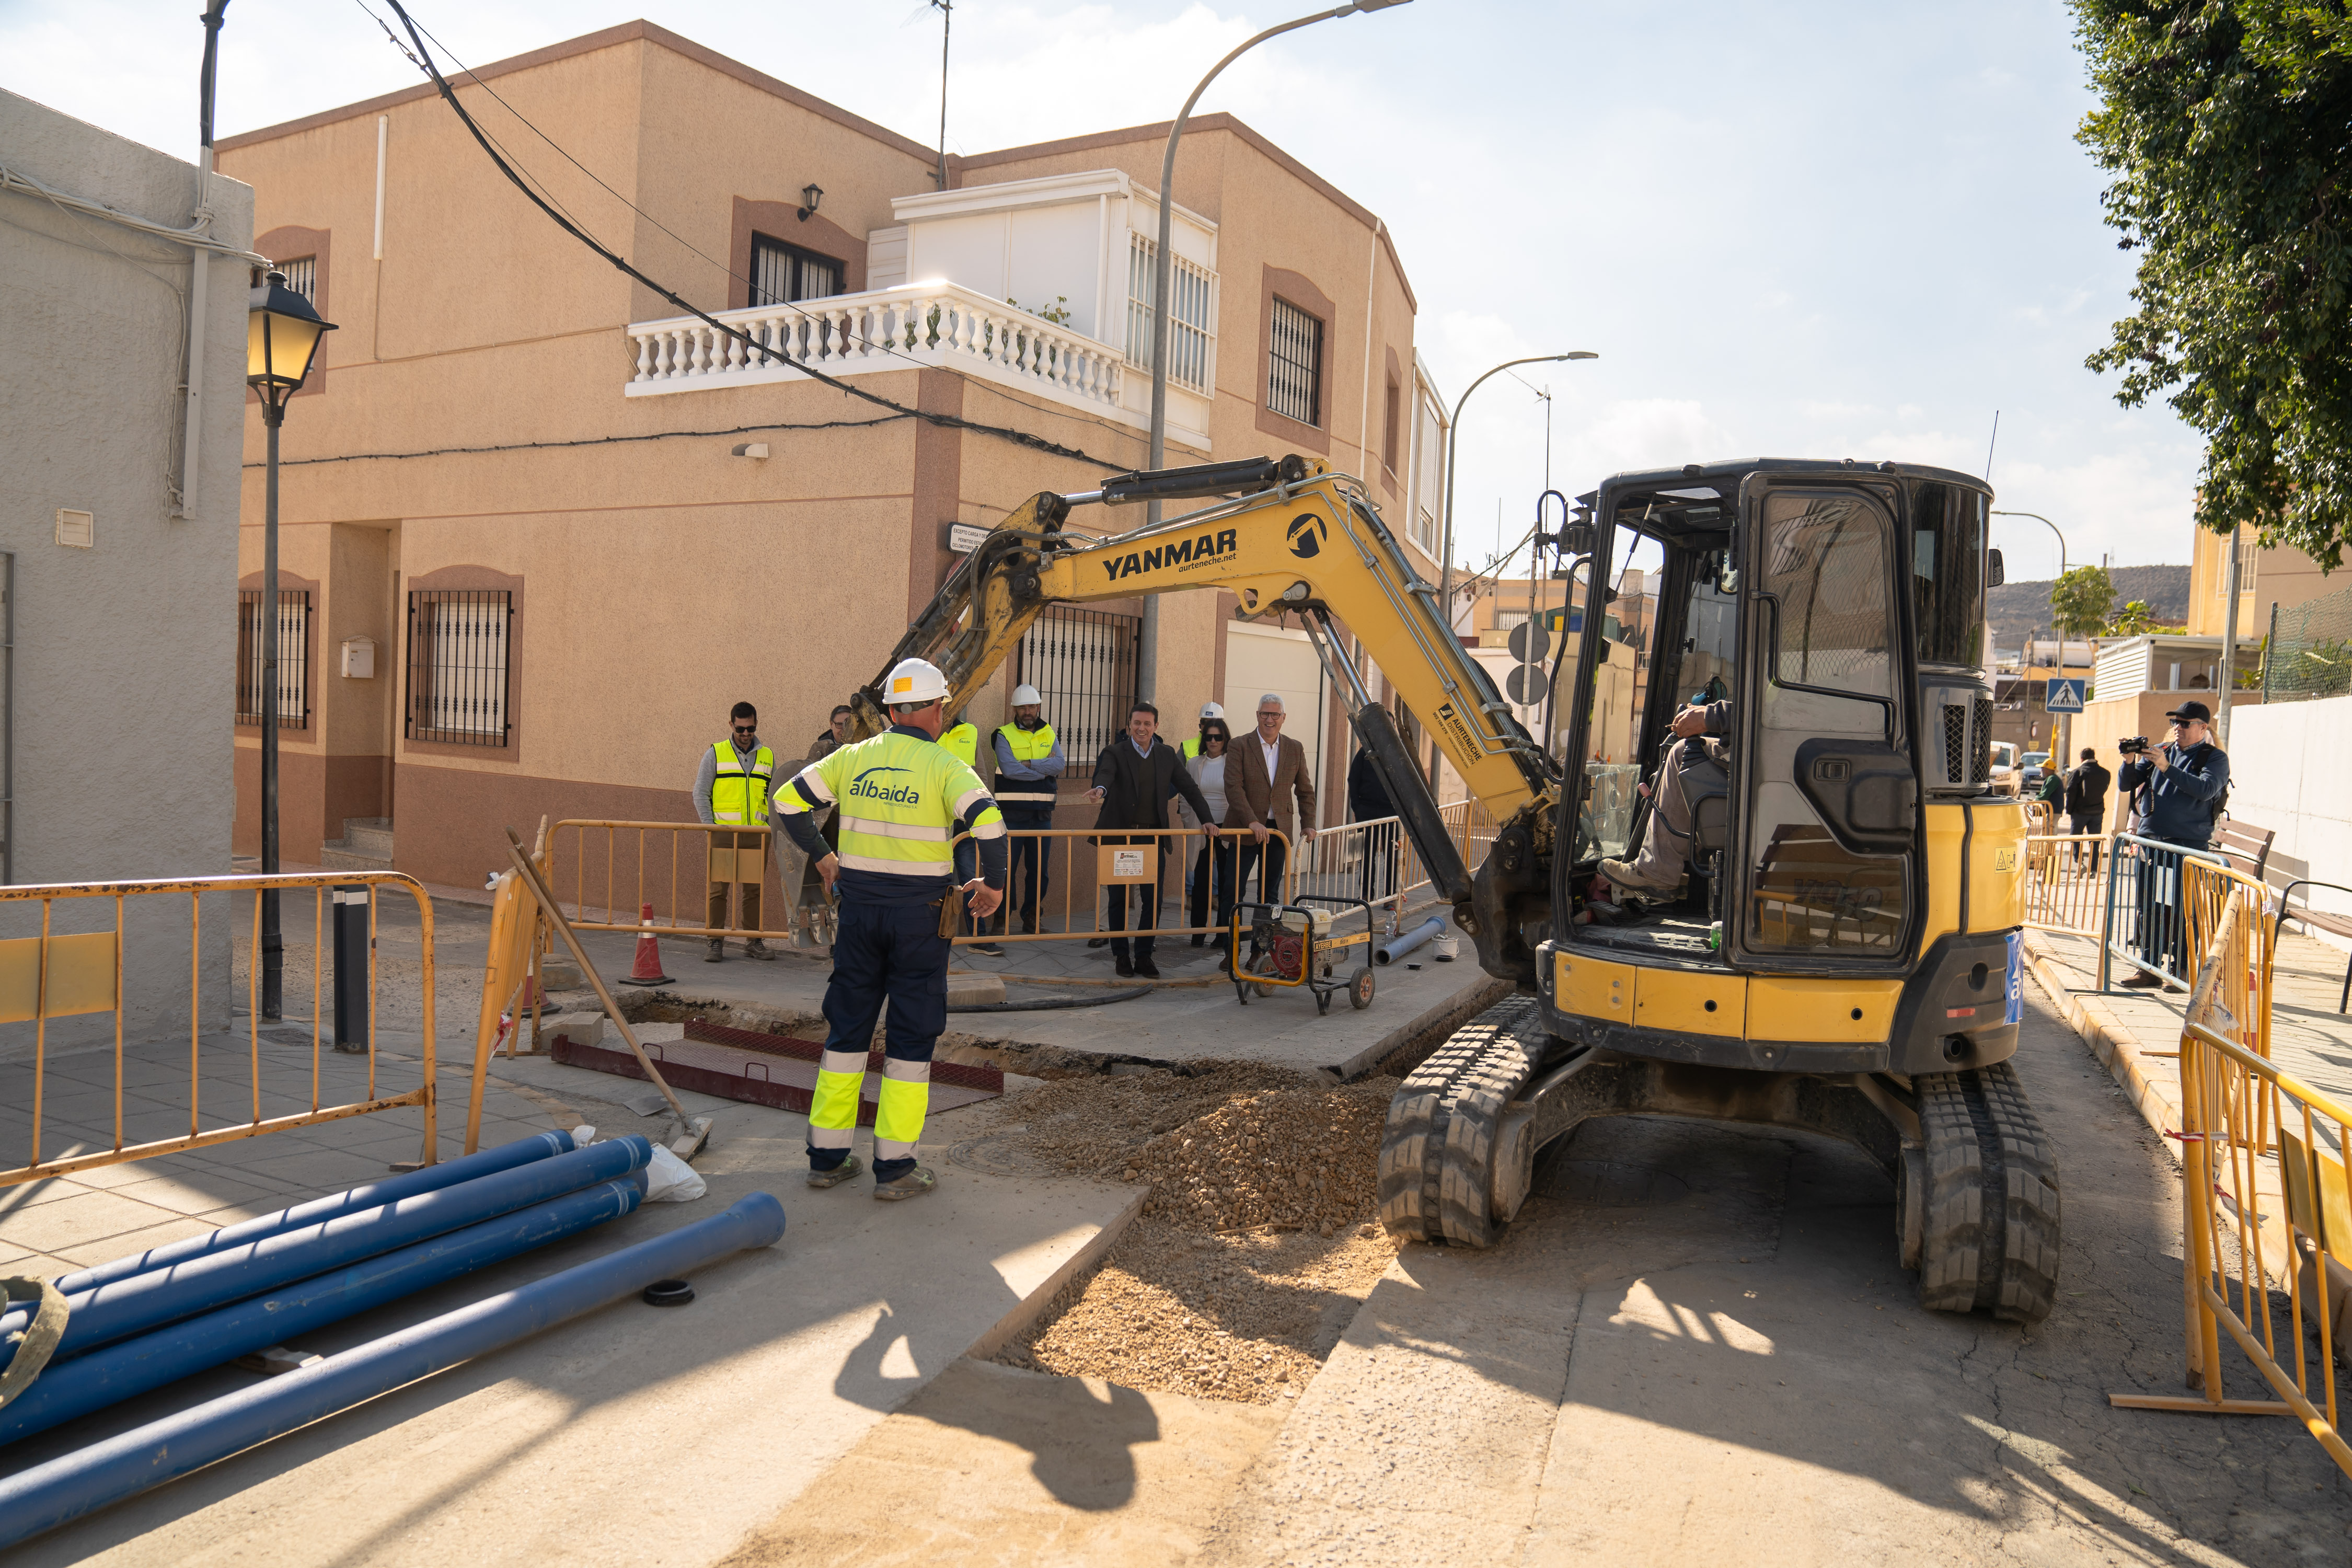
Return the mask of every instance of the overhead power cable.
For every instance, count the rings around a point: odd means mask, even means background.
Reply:
[[[601,243],[544,197],[513,168],[467,111],[440,71],[401,0],[385,0],[407,31],[415,51],[415,58],[435,84],[439,93],[501,173],[558,226],[625,275],[640,282],[681,310],[744,346],[758,364],[774,360],[859,400],[940,426],[990,436],[1032,449],[1084,461],[1110,471],[1121,471],[1131,465],[1106,460],[1028,432],[915,408],[864,389],[809,365],[717,319],[674,292]]]
[[[898,412],[871,419],[793,423],[765,423],[715,429],[666,431],[604,437],[389,452],[369,452],[280,460],[279,468],[369,460],[396,460],[455,455],[474,455],[624,444],[675,438],[712,437],[782,431],[814,431],[864,428],[896,423],[914,415]],[[248,468],[260,468],[266,465],[259,461],[244,464]]]

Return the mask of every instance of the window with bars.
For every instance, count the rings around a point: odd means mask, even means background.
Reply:
[[[1214,275],[1180,256],[1171,259],[1170,380],[1173,384],[1204,395],[1209,392],[1213,368]],[[1140,234],[1130,234],[1129,361],[1148,371],[1152,367],[1156,296],[1156,241]]]
[[[1101,751],[1124,731],[1136,689],[1142,617],[1056,604],[1049,605],[1022,637],[1018,680],[1038,688],[1045,715],[1063,740],[1071,778],[1087,778]]]
[[[1276,414],[1319,429],[1321,423],[1320,387],[1325,325],[1322,321],[1277,296],[1273,299],[1270,327],[1271,365],[1268,387],[1268,409]]]
[[[509,715],[512,594],[505,590],[412,590],[408,608],[408,684],[406,732],[411,739],[446,743],[498,747],[506,745],[512,728]]]
[[[310,713],[308,678],[310,665],[310,595],[307,591],[280,591],[278,627],[278,720],[280,729],[308,729]],[[265,603],[268,590],[241,590],[238,595],[237,668],[236,722],[257,727],[262,721],[268,679],[265,666]]]
[[[276,267],[285,277],[287,288],[315,303],[316,296],[316,256],[308,256],[277,262]]]
[[[799,301],[835,295],[844,292],[845,271],[843,262],[756,233],[752,240],[751,303],[753,307]]]

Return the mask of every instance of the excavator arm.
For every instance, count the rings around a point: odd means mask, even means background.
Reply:
[[[949,711],[958,710],[984,685],[1047,605],[1214,587],[1236,594],[1245,620],[1298,615],[1382,776],[1435,888],[1475,942],[1488,972],[1531,984],[1534,957],[1522,928],[1549,917],[1549,853],[1557,772],[1486,674],[1447,628],[1433,586],[1418,574],[1356,482],[1295,456],[1126,475],[1082,495],[1038,494],[1017,509],[953,573],[884,665],[919,657],[940,668],[950,682]],[[1483,805],[1502,826],[1486,864],[1474,879],[1391,715],[1376,701],[1334,631],[1335,621],[1352,631]],[[1066,531],[1076,507],[1219,497],[1204,508],[1128,532],[1092,537]],[[880,678],[856,696],[860,731],[874,734],[885,725]]]

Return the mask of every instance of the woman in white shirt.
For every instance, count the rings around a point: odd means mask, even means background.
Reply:
[[[1234,858],[1238,840],[1234,834],[1221,834],[1215,840],[1202,842],[1191,877],[1190,924],[1196,927],[1206,924],[1213,875],[1218,922],[1228,922],[1234,898]],[[1222,823],[1227,806],[1225,785],[1230,735],[1223,720],[1208,720],[1202,726],[1200,752],[1187,760],[1186,765],[1202,792],[1215,821]],[[1199,828],[1189,807],[1179,795],[1179,805],[1188,827]],[[1209,941],[1205,934],[1194,934],[1191,945],[1201,948]]]

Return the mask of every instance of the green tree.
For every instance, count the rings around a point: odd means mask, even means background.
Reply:
[[[2196,521],[2219,533],[2244,522],[2268,543],[2289,542],[2333,570],[2352,533],[2352,16],[2338,0],[2071,0],[2099,103],[2077,135],[2113,179],[2102,196],[2106,222],[2121,232],[2120,247],[2141,251],[2131,314],[2087,363],[2093,370],[2122,372],[2117,401],[2134,408],[2160,395],[2207,439]]]
[[[2133,600],[2126,603],[2118,610],[2106,629],[2107,635],[2125,637],[2143,635],[2158,629],[2152,608],[2145,601]]]
[[[2082,638],[2096,636],[2105,630],[2116,593],[2109,574],[2102,567],[2086,565],[2067,571],[2053,584],[2050,598],[2054,625],[2062,637]]]

